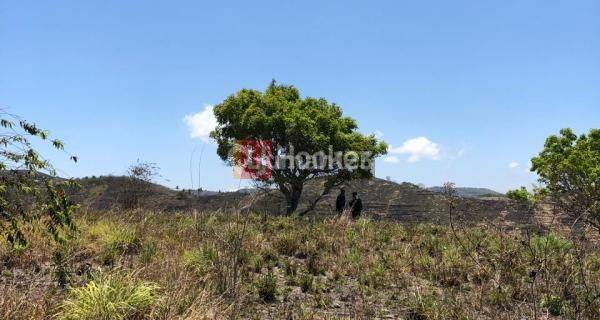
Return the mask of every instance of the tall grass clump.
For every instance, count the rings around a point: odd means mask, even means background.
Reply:
[[[120,255],[135,253],[140,249],[142,242],[138,236],[135,229],[129,225],[104,221],[100,221],[90,227],[88,231],[89,239],[91,237],[92,243],[99,243],[100,258],[103,264],[110,265],[116,261]]]
[[[187,250],[182,254],[181,260],[185,268],[195,271],[200,277],[206,275],[209,271],[213,270],[214,266],[218,261],[218,252],[215,247],[206,245],[199,249]]]
[[[149,282],[141,282],[135,280],[130,276],[109,275],[111,276],[102,276],[89,282],[82,287],[70,289],[67,299],[61,304],[58,318],[66,320],[95,319],[115,320],[126,319],[144,319],[149,312],[158,300],[158,286]]]

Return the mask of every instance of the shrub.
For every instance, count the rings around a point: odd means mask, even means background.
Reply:
[[[260,272],[264,264],[264,261],[262,255],[258,254],[254,255],[252,255],[249,259],[249,263],[251,267],[251,269],[255,272]]]
[[[502,306],[502,307],[510,305],[510,304],[514,291],[511,285],[501,285],[493,288],[489,294],[489,300],[491,304],[498,306]]]
[[[74,288],[69,291],[69,297],[61,304],[59,318],[67,320],[92,319],[104,319],[108,320],[117,319],[140,319],[144,317],[156,303],[158,299],[158,288],[155,284],[135,281],[131,276],[122,276],[114,275],[110,276],[101,277],[88,283],[84,287]]]
[[[448,302],[435,294],[429,294],[411,293],[406,302],[408,306],[408,311],[407,318],[413,320],[427,320],[458,319],[465,318],[463,315],[455,314]]]
[[[529,204],[533,202],[534,196],[524,187],[519,187],[521,188],[507,191],[506,195],[508,198],[524,204]]]
[[[589,254],[591,255],[587,256],[584,262],[586,268],[595,273],[599,273],[600,275],[600,254]]]
[[[545,296],[541,303],[542,307],[547,308],[551,315],[558,316],[562,313],[563,304],[562,300],[559,296],[552,294]]]
[[[284,232],[275,240],[274,245],[275,249],[282,255],[292,256],[298,251],[300,247],[299,240],[296,234],[289,232]]]
[[[531,239],[531,244],[534,249],[540,254],[545,253],[545,255],[554,256],[559,257],[563,252],[567,252],[573,248],[573,243],[568,240],[550,233],[549,235],[543,236],[536,236]]]
[[[159,175],[159,168],[155,163],[147,162],[140,162],[139,159],[136,163],[130,166],[127,172],[128,179],[124,190],[120,195],[118,199],[122,208],[125,209],[134,209],[140,207],[151,194],[152,188],[152,180]]]
[[[268,273],[260,278],[255,282],[255,286],[257,290],[259,296],[263,301],[267,302],[271,302],[275,301],[277,293],[277,283],[276,279],[272,273]]]
[[[64,150],[64,144],[59,139],[50,139],[48,132],[39,128],[34,124],[7,112],[0,106],[0,238],[6,239],[6,244],[17,253],[24,251],[29,246],[27,230],[33,227],[35,223],[41,221],[44,225],[43,231],[46,237],[63,246],[74,234],[76,228],[72,216],[78,206],[68,198],[69,191],[78,186],[73,180],[61,181],[55,180],[56,172],[54,166],[41,155],[34,147],[40,146],[37,142],[47,143],[56,150]],[[77,162],[77,157],[70,156],[71,160]]]
[[[302,292],[314,292],[316,288],[314,278],[314,276],[310,274],[305,274],[300,277],[300,285]]]

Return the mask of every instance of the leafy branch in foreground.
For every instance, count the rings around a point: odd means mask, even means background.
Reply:
[[[24,230],[36,220],[40,220],[45,224],[48,235],[59,244],[64,244],[69,233],[76,229],[71,216],[77,206],[67,197],[67,190],[77,185],[72,181],[57,181],[55,168],[36,151],[32,144],[32,138],[47,142],[55,149],[64,151],[63,142],[57,139],[50,139],[48,132],[39,128],[34,124],[8,113],[0,109],[0,236],[5,237],[12,250],[23,250],[29,245]],[[77,158],[71,155],[70,159],[76,163]]]

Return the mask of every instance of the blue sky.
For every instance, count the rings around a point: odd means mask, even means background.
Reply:
[[[38,124],[66,142],[68,150],[81,158],[78,164],[70,164],[63,153],[45,153],[66,176],[121,174],[137,159],[159,163],[164,185],[190,187],[190,156],[194,149],[194,187],[198,186],[197,168],[202,148],[201,184],[204,188],[227,190],[241,185],[215,155],[215,145],[191,138],[184,116],[197,114],[243,87],[262,89],[273,79],[298,86],[305,96],[324,97],[339,104],[347,115],[356,118],[363,133],[380,132],[396,153],[377,162],[377,176],[435,186],[450,180],[461,186],[487,186],[501,191],[535,182],[535,176],[527,172],[529,159],[539,151],[546,136],[568,126],[581,133],[600,125],[600,1],[299,1],[295,3],[277,1],[30,1],[0,1],[0,106]]]

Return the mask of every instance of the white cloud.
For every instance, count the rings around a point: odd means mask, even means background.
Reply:
[[[394,156],[386,156],[383,160],[384,162],[389,163],[399,163],[400,161],[398,157]]]
[[[205,105],[204,110],[194,114],[186,115],[183,120],[188,127],[190,131],[190,137],[194,139],[198,138],[205,141],[209,141],[209,136],[210,132],[214,130],[217,125],[217,121],[214,115],[212,105]]]
[[[405,141],[402,146],[398,147],[390,147],[388,151],[392,154],[409,154],[408,163],[414,163],[423,159],[440,160],[440,150],[438,145],[425,137],[418,137],[411,139]]]
[[[511,161],[508,166],[509,166],[509,168],[513,169],[519,167],[520,164],[519,163],[515,161]]]

